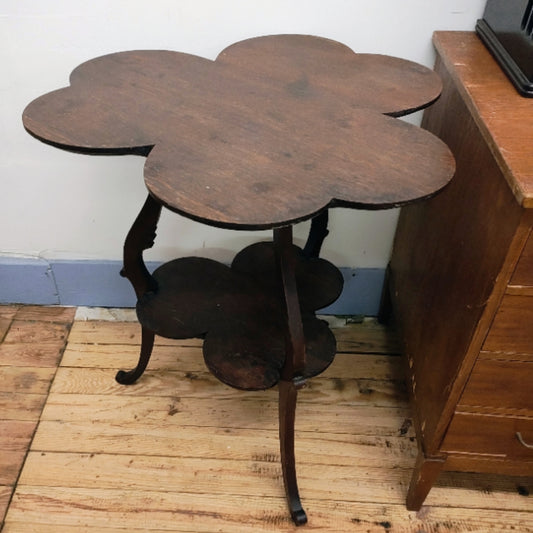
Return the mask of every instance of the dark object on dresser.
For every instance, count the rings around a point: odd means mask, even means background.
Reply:
[[[522,96],[533,97],[533,0],[488,0],[483,17],[477,22],[476,31],[484,43],[495,57],[501,67],[511,80]]]

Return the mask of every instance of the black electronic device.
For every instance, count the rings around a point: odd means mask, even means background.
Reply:
[[[488,0],[484,11],[483,18],[477,21],[476,30],[481,39],[494,56],[522,96],[533,97],[533,0]]]

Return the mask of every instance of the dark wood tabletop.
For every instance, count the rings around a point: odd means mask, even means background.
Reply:
[[[377,209],[393,207],[433,195],[446,185],[454,173],[453,157],[446,146],[434,135],[396,118],[429,105],[438,98],[442,87],[439,78],[429,69],[406,60],[371,54],[357,54],[340,43],[319,37],[296,35],[281,35],[250,39],[228,46],[214,61],[189,54],[152,50],[115,53],[88,61],[75,69],[70,78],[70,86],[39,97],[25,109],[23,119],[26,129],[39,139],[62,148],[92,154],[136,154],[148,156],[145,168],[145,181],[151,196],[172,210],[211,225],[239,229],[278,227],[311,217],[331,206]]]

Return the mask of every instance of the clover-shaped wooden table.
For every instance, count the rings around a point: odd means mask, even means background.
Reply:
[[[280,448],[285,486],[292,519],[299,525],[307,521],[298,493],[294,453],[294,424],[297,392],[308,378],[321,372],[333,361],[336,341],[326,325],[315,317],[315,311],[335,300],[342,289],[342,278],[335,267],[317,256],[327,231],[327,208],[339,206],[369,209],[391,208],[429,197],[445,186],[454,174],[454,160],[446,146],[431,134],[394,118],[428,106],[440,96],[441,82],[431,70],[408,61],[379,55],[357,54],[338,42],[312,36],[284,35],[254,38],[231,45],[213,61],[186,54],[167,51],[134,51],[107,55],[84,63],[71,74],[70,86],[39,97],[25,109],[23,119],[26,129],[38,139],[58,147],[89,154],[135,154],[147,156],[144,175],[149,195],[125,241],[123,274],[131,281],[138,299],[137,312],[142,328],[141,354],[136,369],[116,374],[122,384],[134,383],[142,374],[150,358],[155,334],[173,338],[204,337],[204,358],[209,369],[226,384],[245,389],[264,389],[279,383]],[[230,267],[203,258],[182,258],[169,262],[150,274],[143,263],[143,250],[152,246],[162,206],[206,224],[238,230],[274,229],[274,242],[253,244],[238,254]],[[313,217],[308,242],[303,251],[292,244],[292,224]]]

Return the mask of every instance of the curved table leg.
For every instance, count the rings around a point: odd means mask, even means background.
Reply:
[[[295,415],[298,389],[302,386],[291,381],[281,380],[279,384],[279,432],[282,469],[286,495],[291,517],[296,525],[304,525],[307,521],[307,516],[302,506],[298,488],[295,464],[294,441],[294,437]]]
[[[135,383],[142,375],[147,366],[150,359],[154,343],[155,335],[152,331],[142,326],[142,332],[141,349],[138,364],[134,369],[128,371],[120,370],[117,373],[115,377],[116,381],[121,384],[128,385]]]
[[[145,292],[157,290],[157,284],[147,269],[143,259],[143,251],[153,246],[162,206],[149,195],[148,196],[140,212],[129,231],[124,244],[123,253],[123,268],[121,271],[121,275],[129,280],[135,291],[137,298],[141,297]]]
[[[295,464],[294,439],[295,414],[298,390],[304,386],[305,382],[303,375],[305,364],[305,341],[295,278],[295,264],[296,260],[292,243],[292,226],[274,230],[274,240],[281,276],[287,315],[287,327],[286,358],[279,384],[279,430],[281,459],[284,482],[287,499],[292,519],[297,526],[307,523],[307,517],[301,503],[298,489]]]
[[[322,212],[312,219],[309,234],[305,245],[303,249],[303,255],[306,257],[310,257],[319,258],[320,253],[323,242],[329,233],[328,226],[329,214],[327,209]]]
[[[137,298],[148,292],[157,290],[157,284],[147,269],[143,259],[143,251],[153,246],[157,225],[162,207],[149,195],[136,219],[127,235],[124,245],[124,264],[121,275],[129,280],[135,291]],[[129,371],[120,370],[116,375],[116,381],[121,384],[133,384],[143,373],[149,361],[153,347],[155,334],[143,326],[142,333],[141,350],[137,366]]]

